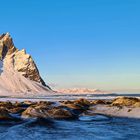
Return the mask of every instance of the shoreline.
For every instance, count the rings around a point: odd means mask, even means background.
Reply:
[[[74,100],[64,100],[62,99],[58,101],[53,101],[46,99],[45,100],[39,99],[24,99],[20,99],[4,98],[5,100],[0,101],[0,120],[2,115],[3,118],[3,113],[7,112],[6,116],[10,116],[11,113],[17,114],[22,120],[22,114],[23,114],[28,117],[35,118],[33,117],[45,118],[45,119],[51,116],[55,118],[56,116],[60,119],[67,117],[70,119],[75,118],[77,118],[82,115],[89,116],[93,116],[100,114],[108,116],[116,117],[120,117],[135,118],[140,119],[140,100],[139,98],[129,97],[117,97],[117,98],[109,100],[97,99],[99,100],[88,100],[84,98],[82,98]],[[47,114],[49,114],[50,112],[50,116],[46,115]],[[57,112],[59,114],[54,114]]]
[[[0,102],[8,102],[6,101],[15,102],[20,102],[29,101],[33,102],[46,101],[54,102],[65,101],[67,100],[72,101],[77,100],[82,98],[90,101],[97,100],[107,100],[105,101],[114,100],[116,98],[125,97],[129,97],[133,98],[134,97],[140,99],[140,94],[119,94],[115,93],[117,94],[60,94],[62,95],[58,94],[55,94],[43,96],[37,95],[39,96],[0,96]]]

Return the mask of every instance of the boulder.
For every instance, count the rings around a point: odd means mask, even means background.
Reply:
[[[112,105],[117,106],[138,106],[140,102],[140,99],[136,98],[128,97],[119,97],[115,99],[114,99],[112,103]]]
[[[106,104],[107,103],[103,100],[94,100],[93,102],[92,100],[92,105],[102,104]]]
[[[0,107],[0,120],[11,120],[12,118],[12,117],[9,113],[7,109],[3,107]]]
[[[78,109],[83,110],[87,110],[91,104],[88,100],[84,99],[77,99],[79,100],[71,101],[67,101],[60,104],[63,106],[65,106],[72,109],[77,109],[80,110]]]
[[[137,102],[132,106],[136,107],[140,107],[140,102]]]
[[[59,119],[71,119],[75,117],[70,111],[59,107],[55,107],[53,108],[48,110],[47,113],[48,113],[50,118]]]
[[[21,107],[15,107],[13,108],[8,110],[10,113],[15,114],[21,114],[24,110],[25,112],[25,108]]]
[[[74,117],[71,112],[67,110],[60,107],[55,107],[45,106],[39,105],[41,106],[33,106],[29,107],[22,113],[22,117],[25,118],[38,118],[53,119],[51,118],[56,119],[72,119]]]
[[[38,106],[30,106],[32,107],[28,107],[22,114],[22,117],[25,118],[47,118],[48,116],[46,113],[46,109],[40,106],[36,107]]]
[[[10,109],[14,107],[12,103],[10,102],[0,102],[0,107],[3,107],[7,109]]]
[[[16,102],[13,104],[15,107],[19,107],[26,108],[32,105],[38,104],[36,102],[28,101],[24,101],[22,102]]]
[[[76,101],[75,99],[74,104],[79,104],[80,105],[89,107],[91,105],[90,101],[87,100],[83,98],[77,100]]]

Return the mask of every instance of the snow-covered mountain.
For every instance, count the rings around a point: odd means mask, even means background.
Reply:
[[[16,94],[17,93],[22,95],[23,92],[25,94],[30,93],[40,93],[40,94],[48,92],[52,92],[51,88],[45,84],[39,73],[38,69],[35,63],[32,58],[29,54],[26,54],[26,52],[23,48],[23,50],[19,50],[15,47],[11,37],[10,37],[9,33],[4,34],[0,35],[0,95],[6,95],[4,96]]]
[[[92,89],[84,88],[71,88],[69,89],[61,89],[57,90],[57,92],[62,93],[76,94],[83,94],[96,93],[102,93],[102,94],[106,92],[96,89]]]

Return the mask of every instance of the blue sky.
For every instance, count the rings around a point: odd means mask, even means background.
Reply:
[[[0,33],[9,32],[13,38],[16,46],[20,49],[25,48],[34,58],[40,70],[41,74],[47,83],[49,83],[56,88],[80,87],[95,88],[106,90],[129,92],[140,92],[140,7],[140,0],[19,0],[9,0],[3,1],[1,0]]]

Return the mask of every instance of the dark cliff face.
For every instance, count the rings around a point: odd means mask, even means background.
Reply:
[[[0,35],[0,59],[4,61],[4,58],[8,57],[6,56],[11,56],[13,60],[13,64],[14,70],[15,70],[22,74],[25,78],[29,78],[30,80],[38,82],[45,86],[47,86],[50,90],[50,87],[46,85],[42,78],[41,77],[39,73],[39,71],[34,61],[30,55],[26,53],[27,52],[23,49],[24,50],[19,50],[15,47],[12,39],[9,34],[10,33],[8,33]]]

